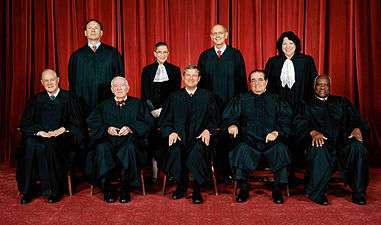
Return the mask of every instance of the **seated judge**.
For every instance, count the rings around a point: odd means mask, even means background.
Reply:
[[[264,71],[256,70],[251,72],[249,78],[251,91],[236,96],[227,106],[223,114],[223,127],[233,138],[237,138],[238,143],[229,155],[230,165],[233,171],[233,177],[237,180],[240,187],[240,191],[236,198],[236,202],[244,202],[248,200],[249,196],[249,186],[247,180],[248,173],[257,169],[261,158],[266,158],[274,174],[275,181],[272,193],[273,202],[281,205],[284,201],[282,194],[283,186],[288,183],[288,173],[287,168],[290,163],[290,159],[287,146],[284,143],[291,131],[290,128],[292,112],[288,103],[277,95],[269,93],[266,89],[268,81]]]
[[[353,191],[352,196],[353,203],[361,205],[366,204],[366,198],[365,194],[368,183],[367,150],[364,144],[364,135],[368,128],[367,124],[362,120],[358,112],[346,97],[330,95],[330,77],[326,75],[320,75],[315,79],[314,86],[315,96],[309,101],[305,105],[303,109],[297,116],[294,122],[301,140],[306,140],[308,145],[307,156],[309,164],[307,185],[305,189],[308,196],[313,202],[323,205],[327,205],[328,201],[326,194],[328,183],[333,172],[337,168],[343,172],[344,178]]]
[[[201,204],[203,200],[200,189],[210,177],[211,172],[210,163],[208,160],[210,153],[208,147],[210,145],[211,135],[215,133],[220,118],[217,106],[212,94],[208,91],[197,87],[200,80],[200,76],[199,71],[196,65],[188,65],[183,72],[183,76],[184,88],[171,94],[168,99],[167,103],[163,110],[160,122],[161,131],[163,137],[168,138],[168,151],[164,167],[165,172],[173,175],[178,183],[176,191],[172,194],[172,199],[176,200],[186,197],[189,180],[188,175],[191,171],[193,179],[193,190],[192,201],[196,204]]]
[[[46,69],[41,73],[41,82],[45,90],[32,98],[28,103],[22,117],[20,127],[23,137],[23,145],[22,152],[19,152],[17,158],[17,180],[19,189],[22,194],[20,203],[25,204],[30,203],[33,195],[33,184],[36,177],[40,180],[43,195],[48,197],[48,202],[53,203],[58,202],[65,190],[67,170],[71,163],[70,156],[74,150],[75,145],[80,143],[83,139],[83,134],[82,129],[83,125],[82,116],[78,100],[73,95],[66,91],[59,88],[59,78],[54,70]]]
[[[152,129],[149,139],[149,148],[152,154],[153,180],[157,180],[157,172],[158,170],[157,161],[161,167],[162,162],[161,155],[163,148],[162,140],[158,131],[158,121],[163,106],[169,94],[180,89],[181,87],[181,75],[180,68],[177,66],[168,62],[169,51],[168,46],[165,42],[159,42],[155,44],[153,54],[155,58],[155,62],[144,67],[141,76],[141,100],[147,103],[148,108],[155,119],[155,129]]]
[[[112,175],[115,170],[121,170],[121,189],[119,200],[120,203],[126,203],[131,201],[130,192],[131,186],[136,187],[140,185],[140,171],[139,166],[144,158],[144,153],[141,149],[152,124],[152,119],[144,103],[134,97],[128,96],[129,86],[127,81],[124,77],[116,76],[111,80],[111,90],[114,96],[102,102],[92,111],[87,119],[87,123],[90,130],[90,145],[95,151],[93,169],[93,178],[95,182],[100,184],[104,192],[104,202],[111,203],[115,201],[115,191],[111,185]]]

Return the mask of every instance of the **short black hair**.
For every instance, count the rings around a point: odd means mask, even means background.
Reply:
[[[91,22],[95,22],[99,24],[101,30],[103,31],[103,27],[104,29],[103,25],[99,20],[91,18],[92,19],[88,19],[85,24],[84,29],[85,31],[87,29],[87,25]]]
[[[250,72],[248,77],[248,81],[251,82],[251,75],[254,73],[262,73],[264,75],[264,79],[267,80],[268,80],[268,77],[265,71],[260,69],[256,69]]]
[[[293,41],[296,47],[295,53],[300,53],[301,51],[301,42],[299,38],[295,33],[291,31],[286,31],[288,32],[283,32],[278,39],[276,43],[276,47],[278,51],[279,55],[284,55],[284,53],[282,50],[283,39],[286,37],[290,40]]]
[[[168,44],[166,42],[160,41],[161,42],[157,42],[154,46],[154,50],[156,51],[158,47],[162,46],[166,46],[168,49]]]

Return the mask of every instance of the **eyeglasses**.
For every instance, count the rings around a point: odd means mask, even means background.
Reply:
[[[260,79],[250,79],[250,82],[253,83],[258,83],[263,82],[266,80],[262,78],[258,78]]]

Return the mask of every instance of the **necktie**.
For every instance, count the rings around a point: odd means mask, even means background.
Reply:
[[[221,52],[222,54],[221,50],[217,50],[217,54],[219,59],[221,56]]]
[[[96,52],[97,48],[96,45],[93,45],[92,48],[93,52]]]
[[[191,98],[193,95],[193,93],[188,94],[190,95]]]
[[[116,105],[120,107],[124,106],[125,104],[125,100],[120,100],[122,101],[116,101]]]
[[[54,96],[49,96],[52,101],[55,100],[56,97]]]

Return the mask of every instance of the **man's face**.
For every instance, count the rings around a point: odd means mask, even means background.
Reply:
[[[251,74],[250,79],[250,83],[251,89],[255,94],[259,95],[265,92],[266,90],[267,85],[268,81],[266,79],[265,81],[264,74],[261,72],[255,72]]]
[[[210,36],[212,41],[215,46],[222,46],[225,42],[228,36],[228,33],[222,25],[216,25],[211,29],[211,33]]]
[[[282,50],[286,57],[290,58],[294,55],[296,48],[296,47],[295,43],[291,40],[289,40],[286,36],[283,40],[282,45]]]
[[[186,69],[183,75],[183,79],[185,87],[189,89],[193,89],[196,88],[200,80],[199,71],[196,69]]]
[[[87,24],[85,32],[85,36],[86,36],[88,40],[93,41],[99,41],[103,34],[103,30],[102,32],[100,25],[97,22],[93,21],[92,21]]]
[[[315,95],[321,98],[325,98],[329,96],[330,92],[330,82],[328,77],[321,77],[316,80],[315,87],[314,86]]]
[[[120,79],[115,79],[112,84],[111,89],[112,93],[114,94],[116,98],[120,99],[124,99],[126,97],[129,90],[129,86],[128,85],[125,81],[126,80]]]
[[[59,79],[56,74],[52,71],[47,70],[49,71],[43,71],[41,82],[45,89],[49,94],[53,94],[58,90],[59,86],[58,87],[59,81]]]
[[[154,50],[154,55],[158,63],[163,64],[167,60],[169,53],[167,46],[164,45],[162,46],[157,47],[155,51]]]

